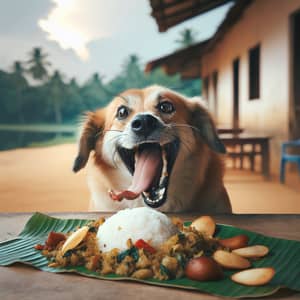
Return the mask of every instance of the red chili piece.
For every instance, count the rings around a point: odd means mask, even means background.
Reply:
[[[66,236],[64,234],[55,232],[51,231],[53,232],[50,232],[46,241],[45,244],[48,249],[54,249],[58,244],[60,242],[66,239]]]
[[[155,249],[142,239],[140,239],[135,242],[135,247],[140,248],[138,249],[143,249],[147,251],[152,254],[153,254],[157,251]]]
[[[40,251],[43,250],[44,250],[45,246],[40,244],[38,244],[34,246],[35,249]]]

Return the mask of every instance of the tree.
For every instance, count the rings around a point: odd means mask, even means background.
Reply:
[[[146,83],[146,87],[147,85],[158,84],[167,87],[171,89],[176,89],[176,91],[180,85],[181,87],[181,82],[180,75],[178,74],[172,76],[166,75],[166,74],[161,68],[157,68],[150,73],[145,76]]]
[[[27,62],[29,66],[28,71],[32,76],[33,78],[37,80],[42,81],[48,78],[48,72],[47,67],[51,65],[46,59],[48,55],[44,53],[42,49],[38,47],[35,47],[30,54],[31,57],[29,61]]]
[[[59,124],[62,123],[63,119],[62,112],[62,103],[64,99],[65,93],[65,85],[62,79],[62,77],[61,73],[57,70],[55,70],[53,75],[51,76],[47,85],[48,85],[49,94],[50,98],[49,100],[53,102],[53,109],[55,122]]]
[[[139,57],[135,54],[133,54],[129,56],[129,57],[125,62],[123,66],[122,74],[124,78],[125,82],[125,88],[139,88],[144,87],[144,73],[141,68],[140,65],[140,61]]]
[[[83,111],[86,110],[83,99],[80,93],[80,88],[75,78],[72,78],[69,83],[65,85],[65,90],[66,94],[64,100],[62,104],[62,113],[65,121],[74,121],[79,114]]]
[[[81,90],[81,95],[84,100],[85,105],[88,110],[92,110],[99,107],[103,107],[109,100],[110,98],[110,94],[105,86],[102,81],[103,77],[98,74],[99,73],[94,73],[91,78],[91,79],[87,81]]]
[[[189,28],[185,28],[178,34],[180,34],[180,38],[175,41],[178,45],[179,43],[180,48],[184,48],[188,47],[192,45],[196,42],[196,32]]]
[[[15,95],[14,99],[16,107],[19,122],[24,124],[24,117],[23,106],[24,108],[23,98],[24,92],[28,85],[27,81],[24,76],[25,70],[23,67],[22,63],[20,61],[16,61],[13,65],[13,71],[11,75],[11,79],[15,88]]]
[[[132,54],[125,60],[119,73],[111,80],[107,83],[103,81],[103,77],[98,73],[94,73],[88,81],[82,86],[77,83],[75,77],[65,83],[60,71],[56,70],[53,74],[49,75],[48,68],[47,56],[41,48],[34,48],[31,54],[31,58],[27,63],[30,68],[25,68],[26,64],[19,61],[15,61],[10,72],[5,72],[0,70],[0,119],[2,123],[22,123],[27,122],[36,123],[41,122],[54,123],[71,122],[75,121],[82,111],[89,110],[93,110],[104,106],[114,97],[129,88],[142,88],[154,84],[158,84],[175,90],[189,96],[199,95],[200,80],[181,80],[180,75],[169,76],[161,69],[157,69],[147,75],[143,71],[143,67],[137,54]],[[38,78],[42,83],[38,85],[27,82],[25,75],[28,71],[34,78]]]

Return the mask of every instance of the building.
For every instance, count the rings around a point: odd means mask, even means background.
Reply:
[[[158,66],[163,67],[169,75],[178,72],[187,77],[201,77],[203,81],[203,96],[219,125],[226,125],[235,128],[243,128],[249,132],[271,136],[271,170],[274,174],[279,172],[280,147],[282,141],[296,138],[300,138],[300,0],[237,0],[212,38],[191,47],[193,51],[185,49],[148,63],[146,70],[148,71]],[[176,7],[177,0],[160,0],[160,6],[153,6],[157,1],[151,1],[154,16],[162,32],[192,16],[197,15],[226,2],[216,0],[180,1],[192,5],[188,8]],[[165,8],[171,9],[173,3],[173,12],[177,17],[177,23],[168,14]]]

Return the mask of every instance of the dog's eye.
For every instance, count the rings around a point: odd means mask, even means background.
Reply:
[[[160,102],[157,107],[159,111],[166,114],[170,114],[174,112],[175,111],[175,107],[174,106],[171,102],[167,101],[162,101],[164,102]]]
[[[128,117],[129,113],[129,109],[125,106],[123,105],[119,107],[117,111],[116,117],[120,120],[122,120]]]

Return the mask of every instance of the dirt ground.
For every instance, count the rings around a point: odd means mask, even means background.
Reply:
[[[66,144],[44,148],[35,148],[19,149],[0,152],[0,212],[29,212],[38,211],[45,212],[88,211],[89,194],[86,182],[86,176],[85,169],[76,174],[71,171],[73,160],[76,155],[76,145]],[[258,174],[245,171],[228,170],[225,177],[225,184],[231,199],[234,213],[300,213],[300,178],[296,173],[287,176],[287,184],[280,185],[276,176],[273,181],[266,181]]]

